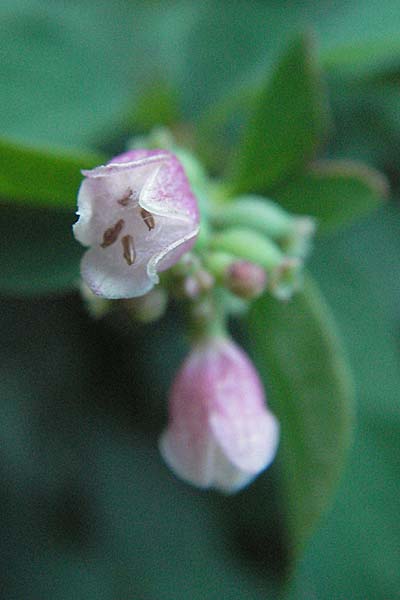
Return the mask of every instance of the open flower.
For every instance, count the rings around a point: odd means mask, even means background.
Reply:
[[[192,246],[199,229],[199,216],[196,199],[192,193],[182,165],[172,153],[164,150],[133,150],[116,157],[107,164],[88,171],[83,171],[85,178],[80,188],[78,198],[78,211],[79,219],[74,226],[75,238],[89,248],[82,259],[81,270],[83,279],[95,294],[111,299],[137,297],[149,291],[158,280],[157,272],[168,269]]]
[[[279,438],[279,425],[272,413],[266,408],[264,391],[257,373],[248,356],[229,338],[216,337],[202,342],[193,349],[181,368],[172,387],[169,401],[170,422],[160,441],[160,449],[163,457],[175,474],[184,480],[202,488],[214,488],[227,493],[235,492],[246,485],[271,463],[275,455]]]

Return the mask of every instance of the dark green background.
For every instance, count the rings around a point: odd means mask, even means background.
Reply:
[[[80,250],[68,230],[74,214],[1,207],[0,214],[1,247],[0,450],[0,553],[2,598],[150,600],[270,598],[368,600],[395,598],[399,595],[399,434],[400,232],[397,189],[399,179],[400,115],[399,63],[400,6],[396,1],[278,2],[163,2],[3,0],[0,12],[2,55],[0,67],[1,130],[5,136],[30,143],[99,150],[115,147],[127,121],[141,129],[132,115],[143,92],[160,81],[175,89],[184,117],[199,122],[202,112],[237,86],[254,85],[268,71],[292,34],[307,27],[315,28],[334,115],[330,137],[322,153],[335,157],[361,158],[389,174],[394,192],[391,203],[346,228],[318,239],[310,267],[330,303],[346,345],[357,387],[357,425],[347,467],[335,500],[292,575],[292,586],[280,584],[287,553],[275,487],[277,472],[275,466],[246,491],[229,499],[191,489],[174,479],[160,461],[155,443],[166,418],[165,398],[171,378],[186,349],[184,334],[176,326],[180,314],[173,307],[165,321],[130,332],[125,321],[108,317],[102,322],[90,321],[76,292],[66,290],[76,275]],[[41,268],[58,294],[39,297]]]

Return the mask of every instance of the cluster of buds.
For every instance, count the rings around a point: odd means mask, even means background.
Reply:
[[[226,493],[237,491],[248,483],[269,465],[275,456],[279,437],[279,427],[276,419],[268,409],[262,384],[251,361],[226,333],[225,321],[231,313],[245,310],[252,301],[264,293],[270,293],[280,300],[288,300],[300,286],[303,263],[308,253],[315,225],[311,218],[291,216],[270,200],[256,196],[225,198],[219,186],[207,179],[203,170],[189,153],[164,143],[164,150],[148,144],[146,149],[136,148],[114,158],[108,164],[83,173],[84,177],[78,196],[78,220],[74,226],[75,237],[88,248],[81,262],[84,296],[95,317],[103,315],[113,300],[118,300],[132,318],[145,322],[162,317],[169,295],[185,304],[191,320],[192,350],[178,373],[172,386],[169,401],[170,421],[159,443],[162,456],[178,477],[201,488],[214,488]]]

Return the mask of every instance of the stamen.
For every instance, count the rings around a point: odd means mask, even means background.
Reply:
[[[143,220],[147,226],[149,231],[151,231],[155,226],[155,221],[153,216],[150,212],[143,208],[141,208],[140,213]]]
[[[121,241],[123,249],[123,256],[129,266],[135,263],[136,253],[135,249],[133,237],[130,235],[126,235],[122,237]]]
[[[120,233],[125,225],[125,222],[122,218],[111,227],[106,230],[103,235],[103,241],[100,247],[105,248],[113,244],[118,238]]]
[[[121,206],[127,206],[133,194],[133,190],[130,188],[129,187],[124,195],[124,196],[117,201]]]

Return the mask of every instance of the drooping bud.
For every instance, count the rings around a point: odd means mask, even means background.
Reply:
[[[111,299],[136,297],[146,294],[158,281],[158,272],[168,269],[186,252],[192,247],[199,230],[199,214],[197,204],[182,166],[173,154],[164,150],[133,150],[116,157],[106,165],[83,173],[85,177],[78,195],[78,221],[74,226],[75,237],[84,245],[90,247],[83,257],[81,271],[83,279],[95,294]]]
[[[226,493],[233,493],[244,487],[271,463],[275,455],[279,437],[279,426],[276,419],[266,406],[264,391],[256,370],[247,356],[234,342],[225,337],[212,337],[202,341],[191,352],[178,373],[171,390],[169,401],[170,417],[169,424],[160,441],[160,450],[166,462],[178,477],[201,488],[213,488]]]

